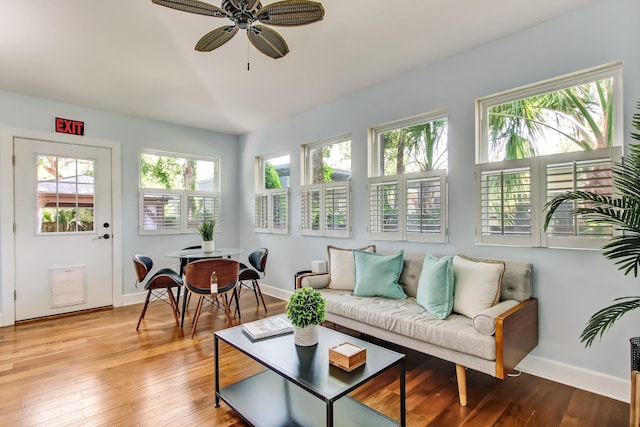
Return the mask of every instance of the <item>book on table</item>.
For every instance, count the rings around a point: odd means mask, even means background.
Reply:
[[[253,340],[289,333],[293,331],[293,326],[284,313],[279,315],[273,316],[243,324],[243,329]]]

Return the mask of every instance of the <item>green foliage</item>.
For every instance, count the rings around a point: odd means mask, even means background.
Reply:
[[[184,159],[146,154],[142,154],[140,159],[141,175],[141,183],[143,188],[185,189],[185,184],[186,168]]]
[[[553,134],[582,150],[588,150],[609,147],[613,144],[613,113],[613,81],[609,78],[515,101],[491,107],[488,112],[488,126],[492,152],[496,154],[504,151],[504,160],[509,160],[533,157],[537,156],[539,151],[538,142],[544,142],[545,135]],[[502,160],[493,155],[494,160]]]
[[[283,188],[282,187],[279,176],[275,167],[271,164],[267,163],[265,167],[265,189]]]
[[[209,241],[213,240],[213,235],[216,222],[215,220],[204,220],[200,226],[198,226],[198,230],[201,236],[203,241]]]
[[[544,226],[546,231],[554,213],[563,203],[578,201],[587,203],[571,211],[574,216],[582,216],[593,222],[610,225],[624,233],[614,237],[603,247],[603,255],[614,262],[625,275],[632,273],[637,278],[640,262],[640,144],[632,144],[628,153],[621,163],[615,163],[612,169],[613,183],[617,193],[613,196],[603,195],[587,191],[572,191],[556,196],[544,206],[547,211]],[[623,297],[613,301],[628,300],[613,304],[599,311],[590,318],[580,338],[588,348],[595,338],[604,334],[623,315],[640,307],[640,297]],[[640,130],[640,114],[634,114],[632,122],[634,127]],[[640,134],[631,133],[632,138],[640,141]],[[640,110],[640,101],[637,106]]]
[[[307,287],[297,289],[289,299],[286,305],[286,313],[292,324],[298,327],[304,327],[319,324],[325,320],[326,308],[326,301],[320,292],[313,288]]]
[[[381,142],[383,146],[385,175],[394,175],[409,172],[427,171],[446,168],[447,154],[447,120],[435,120],[426,123],[389,131],[381,135]]]

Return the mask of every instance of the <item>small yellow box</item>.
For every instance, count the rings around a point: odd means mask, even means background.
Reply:
[[[366,363],[366,349],[351,343],[346,342],[329,349],[329,363],[342,369],[349,372]]]

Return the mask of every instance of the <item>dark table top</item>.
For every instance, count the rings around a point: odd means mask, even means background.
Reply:
[[[298,385],[319,397],[330,400],[338,399],[388,368],[400,362],[405,355],[324,327],[320,327],[318,345],[307,347],[302,347],[294,345],[293,334],[288,334],[265,338],[254,341],[245,333],[241,325],[235,327],[215,332],[214,335]],[[366,363],[352,371],[348,372],[329,364],[329,349],[346,342],[366,348]]]

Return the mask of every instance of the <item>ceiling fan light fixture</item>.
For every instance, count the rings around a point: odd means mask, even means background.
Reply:
[[[282,0],[263,7],[259,0],[222,0],[221,8],[198,0],[152,0],[153,3],[181,11],[215,17],[226,17],[233,21],[234,25],[220,27],[208,33],[200,39],[195,48],[196,50],[206,52],[216,49],[227,42],[241,29],[246,30],[250,42],[262,53],[275,59],[285,56],[289,51],[287,44],[279,33],[263,25],[253,25],[256,21],[267,25],[284,26],[297,26],[310,24],[322,20],[324,16],[324,8],[320,3],[308,0]]]

